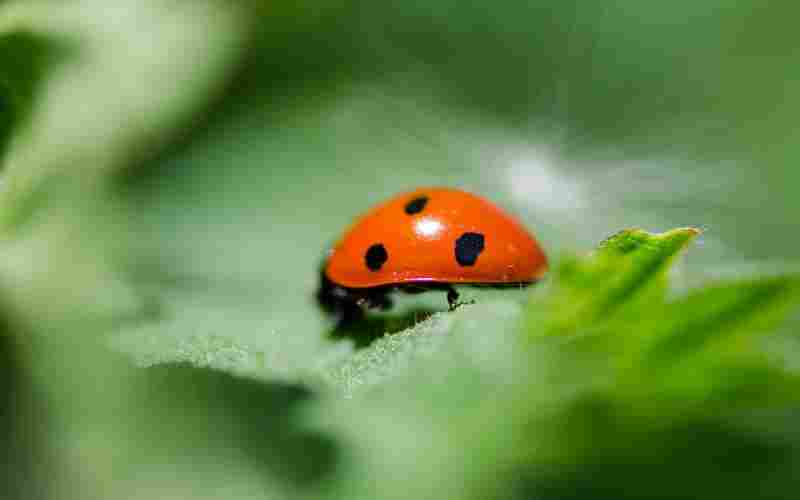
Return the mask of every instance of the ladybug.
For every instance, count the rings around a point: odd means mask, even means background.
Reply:
[[[430,187],[397,195],[359,217],[328,254],[321,268],[321,280],[316,299],[324,309],[339,316],[343,323],[362,317],[364,308],[390,309],[392,305],[389,293],[395,290],[412,293],[434,290],[446,291],[450,311],[460,305],[454,285],[495,286],[499,287],[528,285],[540,279],[547,270],[547,259],[536,240],[518,221],[489,201],[472,193],[452,188]]]

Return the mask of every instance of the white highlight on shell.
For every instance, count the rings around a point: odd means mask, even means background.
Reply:
[[[444,226],[439,220],[431,218],[422,218],[415,222],[415,232],[420,235],[431,238],[436,236],[437,234],[441,232]]]

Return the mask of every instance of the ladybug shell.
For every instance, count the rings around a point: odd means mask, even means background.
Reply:
[[[331,282],[349,288],[364,288],[395,284],[425,283],[502,284],[529,283],[540,278],[547,270],[547,258],[535,240],[519,222],[486,199],[464,191],[448,188],[422,188],[392,198],[363,215],[355,222],[330,252],[324,271]]]

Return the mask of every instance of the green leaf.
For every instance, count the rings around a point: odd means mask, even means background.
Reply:
[[[709,286],[670,303],[654,321],[656,330],[652,335],[653,340],[642,360],[646,364],[653,364],[659,366],[670,365],[677,360],[683,360],[704,352],[713,351],[721,352],[732,351],[736,353],[756,348],[754,332],[769,332],[796,306],[800,297],[800,276],[787,275],[777,277],[736,281]],[[736,335],[746,331],[744,336]]]
[[[663,282],[664,276],[673,258],[700,232],[693,228],[673,230],[662,234],[652,234],[636,229],[622,231],[605,240],[591,257],[582,259],[574,257],[565,259],[557,266],[550,290],[538,303],[538,295],[529,309],[527,321],[532,335],[575,335],[588,326],[594,326],[599,322],[608,321],[648,290],[646,299],[650,301],[662,300],[666,290]]]
[[[624,362],[635,369],[626,375],[628,385],[639,385],[658,397],[684,411],[693,404],[701,412],[711,412],[730,407],[782,404],[800,399],[800,380],[797,375],[781,370],[764,351],[765,338],[800,304],[800,276],[788,275],[778,277],[735,281],[709,286],[667,304],[660,310],[654,310],[641,327],[642,349]]]
[[[566,271],[558,270],[552,278],[551,295],[537,295],[528,307],[526,339],[533,359],[541,361],[548,374],[531,373],[530,386],[545,384],[549,393],[562,394],[560,405],[542,419],[535,407],[539,399],[531,398],[530,455],[526,458],[544,473],[532,480],[540,494],[557,497],[575,483],[586,493],[663,490],[671,496],[682,496],[701,483],[678,485],[653,478],[672,474],[690,477],[712,477],[733,496],[746,497],[758,475],[740,476],[737,469],[758,453],[764,463],[796,463],[800,458],[800,442],[787,434],[783,445],[774,446],[745,430],[750,414],[770,409],[773,420],[800,404],[800,378],[765,351],[766,336],[800,306],[800,276],[789,274],[748,279],[721,280],[676,298],[661,293],[641,294],[655,283],[661,291],[667,263],[697,232],[678,230],[658,235],[626,230],[603,243],[595,254],[573,261]],[[710,446],[727,448],[726,457],[712,473],[692,458],[709,452]],[[793,482],[789,469],[774,464],[776,491],[789,491]],[[580,305],[568,310],[557,306],[577,300]],[[687,443],[676,449],[673,441],[683,439]],[[640,480],[630,478],[629,470],[636,470]],[[547,322],[535,322],[542,317],[554,318]]]
[[[748,397],[749,403],[793,400],[798,387],[793,375],[777,370],[761,347],[759,334],[770,333],[797,305],[800,298],[800,278],[790,275],[716,283],[676,299],[669,298],[666,292],[666,272],[674,257],[698,232],[693,229],[679,229],[656,235],[637,230],[625,230],[604,241],[595,253],[584,258],[572,258],[556,270],[548,293],[535,295],[525,316],[530,340],[541,343],[541,336],[567,339],[556,350],[555,367],[560,361],[591,381],[584,390],[601,391],[613,400],[651,414],[675,415],[682,412],[705,411],[743,403],[741,397]],[[737,372],[748,376],[734,376]]]

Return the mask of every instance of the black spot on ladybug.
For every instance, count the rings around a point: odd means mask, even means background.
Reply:
[[[485,240],[483,234],[472,232],[466,232],[459,237],[455,243],[455,258],[459,265],[464,266],[470,266],[474,265],[479,255],[484,249]]]
[[[388,259],[388,254],[384,246],[379,243],[377,243],[370,246],[365,254],[365,263],[368,268],[373,271],[378,271]]]
[[[425,207],[429,199],[427,196],[419,196],[408,202],[405,206],[405,211],[407,214],[412,215],[421,212]]]

